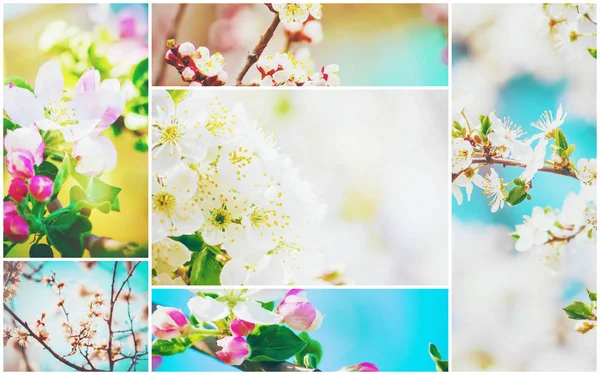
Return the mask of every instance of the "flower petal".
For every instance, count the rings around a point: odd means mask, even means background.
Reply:
[[[226,303],[217,301],[209,297],[198,297],[191,298],[188,302],[188,307],[193,315],[200,321],[213,321],[221,319],[227,317],[229,314],[229,309]]]
[[[60,101],[62,99],[64,87],[64,80],[59,64],[53,61],[50,61],[41,66],[36,77],[35,86],[35,95],[40,99],[44,106],[48,106],[49,103]]]
[[[269,311],[263,308],[258,302],[251,300],[239,303],[233,308],[234,314],[239,318],[246,321],[257,324],[277,324],[282,321],[282,316]]]

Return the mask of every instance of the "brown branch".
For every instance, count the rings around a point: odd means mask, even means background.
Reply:
[[[114,368],[114,362],[112,356],[112,342],[113,336],[112,325],[113,315],[115,300],[114,298],[116,273],[118,264],[118,262],[114,263],[113,271],[111,287],[110,306],[109,317],[107,322],[108,326],[109,333],[108,344],[108,354],[109,368],[111,372]]]
[[[177,28],[181,22],[186,9],[188,4],[182,2],[179,6],[177,13],[174,19],[172,24],[170,25],[166,40],[174,39],[175,41],[177,32]],[[156,75],[154,81],[154,85],[160,85],[164,77],[168,65],[163,57],[162,62],[159,68],[159,71]],[[164,50],[163,56],[166,54],[167,50]]]
[[[238,86],[242,85],[242,82],[244,77],[251,67],[251,66],[257,62],[267,45],[271,39],[280,22],[279,14],[275,12],[275,15],[271,23],[265,32],[261,36],[259,41],[252,51],[250,51],[247,57],[247,61],[238,75],[236,79],[236,85]]]
[[[67,360],[62,356],[57,353],[43,340],[31,329],[27,323],[23,321],[4,303],[4,310],[10,314],[17,322],[29,332],[30,336],[40,343],[51,355],[65,365],[74,369],[78,371],[86,372],[87,371],[93,371],[81,366],[75,364]],[[102,370],[94,370],[97,371],[104,371]]]
[[[497,165],[501,165],[504,167],[508,166],[526,168],[526,164],[522,163],[512,160],[500,158],[491,158],[483,157],[481,158],[473,158],[472,164]],[[543,167],[538,171],[561,175],[578,179],[575,172],[570,169],[561,169],[549,167]],[[465,170],[452,174],[452,182],[454,182],[456,178],[460,176]]]
[[[581,233],[586,229],[586,225],[583,225],[574,233],[570,235],[563,237],[556,236],[552,234],[551,233],[551,237],[546,243],[546,244],[550,244],[556,242],[565,242],[567,243],[574,239],[575,237]]]

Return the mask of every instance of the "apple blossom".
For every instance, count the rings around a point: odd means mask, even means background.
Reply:
[[[4,217],[4,234],[10,241],[15,242],[25,242],[29,237],[29,225],[22,217],[17,214],[7,215],[5,212]]]
[[[5,161],[7,171],[12,177],[25,180],[30,178],[35,174],[34,169],[35,161],[34,157],[32,153],[26,150],[18,150],[10,152],[6,155]]]
[[[29,186],[30,192],[34,199],[40,202],[44,202],[50,199],[51,195],[52,197],[54,183],[53,180],[46,176],[37,175],[32,177],[29,181]]]
[[[4,201],[3,204],[3,215],[5,219],[8,216],[14,215],[18,215],[18,213],[16,205],[13,201]]]
[[[349,366],[344,367],[338,371],[347,372],[379,372],[379,371],[378,367],[374,364],[369,362],[364,362],[360,363]]]
[[[12,130],[8,130],[4,139],[4,147],[8,153],[19,150],[23,151],[27,151],[33,155],[35,164],[38,165],[43,161],[44,157],[45,144],[39,131],[34,125],[30,127],[23,127]]]
[[[156,338],[167,340],[179,337],[185,334],[190,329],[190,325],[186,317],[182,311],[171,307],[158,306],[152,315],[152,333]]]
[[[89,176],[95,176],[104,172],[113,170],[116,166],[117,162],[117,152],[112,142],[106,137],[95,135],[88,135],[76,141],[73,146],[72,155],[78,162],[75,170],[80,173]]]
[[[107,128],[118,119],[123,111],[126,101],[120,90],[120,82],[116,79],[107,79],[101,82],[100,72],[93,68],[89,68],[80,78],[76,85],[74,90],[75,98],[86,95],[86,93],[91,93],[98,96],[98,101],[97,105],[105,108],[104,112],[101,116],[101,120],[93,131],[97,135]]]
[[[249,335],[253,331],[255,327],[255,323],[248,322],[238,318],[234,318],[230,323],[230,329],[234,337],[235,336],[245,336]]]
[[[276,309],[276,313],[283,315],[283,322],[284,322],[294,329],[306,332],[314,331],[319,328],[324,317],[307,299],[306,294],[302,289],[291,289],[285,296]]]
[[[227,364],[236,366],[241,365],[244,361],[250,354],[250,348],[248,344],[244,338],[239,336],[228,336],[216,341],[219,346],[223,348],[215,353],[217,358],[223,362]]]
[[[8,193],[9,195],[15,202],[20,203],[24,200],[27,195],[29,191],[28,187],[26,183],[23,179],[19,178],[13,178],[9,186]]]

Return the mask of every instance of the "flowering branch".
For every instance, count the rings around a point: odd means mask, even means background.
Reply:
[[[513,160],[501,158],[487,157],[480,158],[472,158],[472,164],[495,165],[509,166],[525,168],[528,166],[521,162]],[[537,171],[552,173],[566,176],[578,179],[577,175],[572,169],[564,168],[559,169],[552,167],[542,167]],[[467,169],[464,169],[459,172],[452,174],[452,182],[453,182]]]
[[[170,25],[169,30],[167,36],[167,40],[176,40],[177,28],[183,18],[183,16],[188,5],[187,3],[180,3],[177,12],[172,24]],[[154,81],[154,85],[160,85],[164,77],[168,63],[164,62],[160,66],[159,71],[156,75]]]
[[[278,13],[276,13],[271,23],[265,32],[262,34],[258,43],[248,55],[246,62],[236,79],[236,85],[238,86],[242,85],[243,78],[251,67],[254,64],[258,61],[264,50],[271,39],[280,22],[280,18]]]

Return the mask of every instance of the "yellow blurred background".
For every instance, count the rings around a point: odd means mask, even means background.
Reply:
[[[116,138],[110,129],[101,134],[113,142],[118,152],[117,167],[112,171],[103,173],[100,178],[106,183],[123,188],[119,195],[121,212],[111,212],[107,214],[94,210],[90,217],[93,227],[92,233],[98,236],[106,236],[122,242],[135,242],[143,247],[147,247],[148,241],[148,161],[149,153],[136,151],[133,146],[136,138],[131,132],[125,131]],[[65,4],[47,5],[19,4],[17,9],[14,5],[10,7],[5,6],[4,36],[4,77],[18,76],[26,80],[33,87],[39,66],[48,61],[49,57],[38,50],[39,37],[50,22],[60,20],[87,30],[91,30],[92,24],[88,17],[86,5],[80,4]],[[29,243],[18,245],[9,252],[9,257],[29,257]],[[58,199],[66,206],[69,201],[68,192],[73,183],[71,178],[62,189]],[[5,172],[3,191],[7,194],[10,177]],[[87,249],[84,256],[89,257]],[[55,257],[61,256],[55,251]]]

